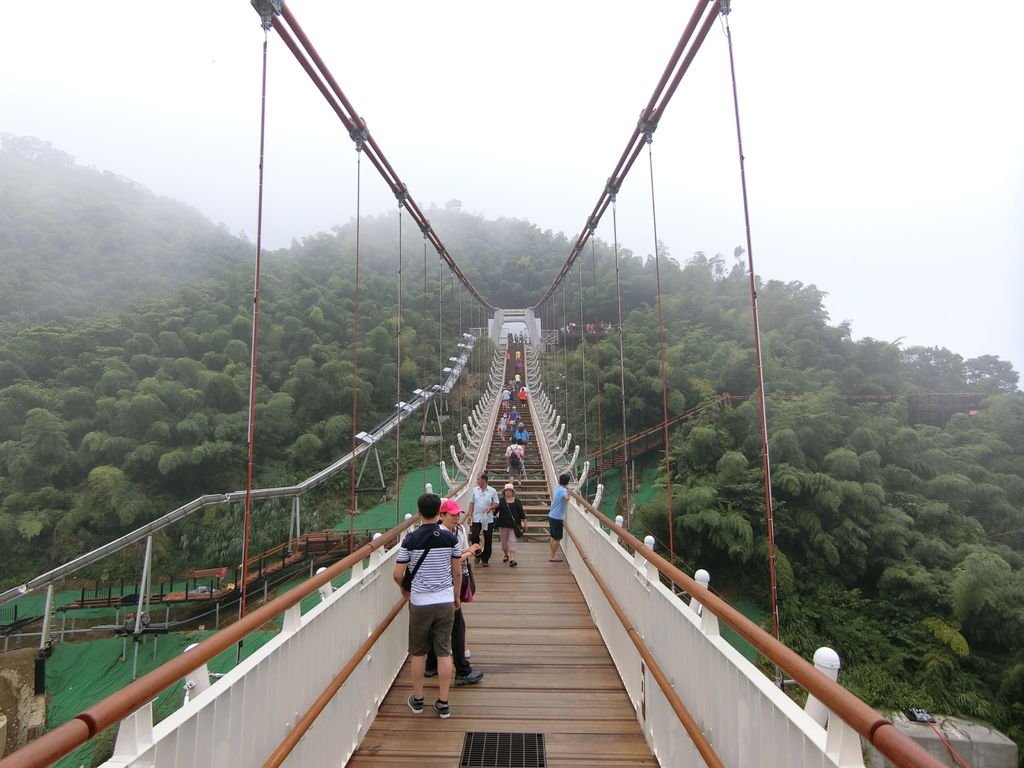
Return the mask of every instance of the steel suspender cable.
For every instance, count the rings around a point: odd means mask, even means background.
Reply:
[[[612,192],[611,196],[616,284],[616,297],[618,332],[618,345],[620,368],[620,389],[622,422],[623,480],[623,490],[624,494],[626,527],[630,527],[632,520],[629,458],[625,382],[624,349],[619,250],[617,234],[617,216],[616,193]]]
[[[740,170],[742,196],[753,324],[756,367],[758,380],[759,408],[767,536],[768,540],[770,588],[773,632],[776,639],[780,639],[780,635],[774,528],[770,458],[767,429],[765,390],[757,304],[756,277],[754,268],[749,210],[738,98],[731,32],[728,22],[729,2],[724,0],[722,4],[721,16],[723,20],[727,39]],[[781,672],[777,667],[776,672],[777,682],[781,683]]]
[[[443,370],[444,366],[443,357],[443,273],[444,263],[439,253],[438,291],[438,345],[437,349],[438,355],[438,382],[444,382],[445,378]],[[438,421],[439,427],[439,466],[444,460],[443,419],[439,417]],[[445,392],[445,397],[441,402],[449,405],[448,411],[450,416],[450,397]]]
[[[598,444],[598,451],[599,463],[604,461],[603,423],[602,388],[602,374],[600,360],[600,349],[603,338],[603,333],[601,333],[595,346],[594,355],[596,375],[596,385]],[[591,238],[593,288],[594,292],[594,304],[592,316],[597,327],[602,329],[600,316],[598,290],[596,262],[596,242]]]
[[[397,417],[396,438],[396,525],[401,521],[401,439],[403,406],[401,381],[402,347],[401,337],[402,331],[402,303],[403,269],[402,231],[403,221],[402,213],[404,205],[403,198],[399,196],[398,201],[398,270],[396,358],[397,362],[396,383],[396,413]]]
[[[666,348],[663,307],[663,297],[660,280],[660,251],[657,233],[656,200],[653,173],[653,153],[652,149],[653,135],[649,130],[646,135],[648,148],[652,219],[655,252],[657,308],[659,331],[659,362],[663,417],[662,421],[663,429],[666,499],[669,559],[674,562],[673,496],[672,489],[672,473],[671,466],[667,398]]]
[[[249,402],[248,407],[246,485],[244,507],[240,585],[239,617],[244,617],[246,608],[251,519],[254,457],[259,311],[262,241],[265,133],[268,43],[269,23],[264,19],[264,38],[262,50],[262,79],[258,179],[257,227],[250,360]],[[238,658],[241,654],[241,640],[238,647]]]
[[[359,393],[360,386],[359,377],[360,311],[360,249],[361,227],[361,162],[363,146],[362,140],[356,137],[356,151],[357,161],[356,174],[357,190],[356,201],[354,291],[353,337],[352,415],[351,426],[352,437],[351,442],[352,455],[355,455],[357,444]],[[354,519],[357,513],[356,472],[356,461],[351,461],[350,484],[349,551],[354,551]]]
[[[569,319],[565,312],[565,284],[562,282],[562,325],[565,329],[565,333],[562,337],[562,375],[565,380],[565,389],[563,400],[565,407],[563,419],[569,419]]]
[[[581,355],[582,387],[582,409],[584,436],[583,445],[583,457],[589,456],[588,414],[586,362],[587,364],[585,324],[583,298],[583,264],[581,259],[578,266],[578,286],[580,306]]]

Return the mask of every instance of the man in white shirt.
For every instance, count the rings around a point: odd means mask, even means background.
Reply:
[[[478,477],[476,488],[474,487],[467,517],[471,519],[470,536],[470,543],[479,544],[483,534],[483,549],[476,555],[476,562],[483,567],[488,567],[492,549],[492,543],[494,512],[499,506],[499,498],[495,489],[488,485],[488,477],[487,473],[481,473]]]

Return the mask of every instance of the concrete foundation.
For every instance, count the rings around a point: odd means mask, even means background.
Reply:
[[[37,651],[31,647],[0,655],[0,714],[6,718],[5,736],[0,742],[0,755],[12,752],[44,732],[46,716],[46,696],[34,694],[34,661]]]
[[[896,713],[889,716],[896,726],[943,763],[954,768],[958,765],[948,748],[932,727],[941,733],[960,757],[972,768],[1018,768],[1018,746],[1003,734],[985,725],[953,717],[935,715],[936,723],[930,724],[909,721],[903,713]],[[889,768],[894,765],[873,748],[868,748],[867,757],[872,768]]]

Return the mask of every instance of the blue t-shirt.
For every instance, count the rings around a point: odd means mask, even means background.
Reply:
[[[565,518],[569,489],[565,486],[559,485],[553,490],[551,498],[552,498],[551,508],[549,514],[549,518],[560,520],[564,520]]]
[[[521,440],[525,442],[528,442],[530,436],[528,431],[524,428],[515,431],[513,438],[517,441]]]

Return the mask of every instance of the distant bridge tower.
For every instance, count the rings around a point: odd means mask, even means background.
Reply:
[[[535,315],[532,309],[499,309],[495,311],[493,318],[489,319],[489,337],[496,346],[500,345],[501,332],[503,327],[510,324],[524,324],[530,344],[534,347],[535,352],[541,352],[541,335],[542,331],[540,318]]]

